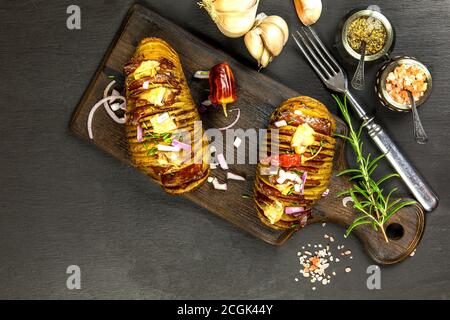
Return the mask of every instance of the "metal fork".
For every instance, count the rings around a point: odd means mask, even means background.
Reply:
[[[367,130],[369,135],[381,152],[385,154],[387,159],[394,169],[399,175],[414,196],[426,211],[431,211],[437,207],[439,201],[437,196],[421,175],[403,155],[398,147],[383,129],[374,121],[374,117],[367,114],[363,108],[348,89],[348,83],[346,74],[339,64],[329,52],[313,29],[309,26],[304,26],[294,34],[292,34],[293,38],[305,57],[308,61],[319,77],[330,90],[345,94],[353,109],[356,114],[362,121],[364,126]]]

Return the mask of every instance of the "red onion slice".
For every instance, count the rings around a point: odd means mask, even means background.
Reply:
[[[344,207],[347,207],[347,203],[349,202],[353,202],[353,200],[351,196],[346,196],[348,197],[344,197],[342,200],[342,203]]]
[[[298,213],[304,212],[304,208],[302,207],[285,207],[285,213],[289,215],[290,215]]]
[[[177,140],[172,140],[172,146],[178,147],[179,148],[183,150],[187,150],[187,151],[191,150],[191,145],[186,144],[181,142]]]
[[[228,170],[229,168],[227,163],[225,159],[223,154],[221,153],[217,155],[217,160],[219,163],[220,167],[224,170]]]
[[[139,123],[137,126],[137,140],[138,142],[142,142],[143,140],[143,129],[141,125]]]
[[[302,175],[301,179],[302,181],[301,192],[302,196],[304,194],[304,190],[306,182],[307,177],[307,173],[306,170]]]
[[[175,146],[162,145],[158,144],[160,145],[157,145],[158,152],[159,151],[175,152],[179,152],[180,150],[180,148]]]

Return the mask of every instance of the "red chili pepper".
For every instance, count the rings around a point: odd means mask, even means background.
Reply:
[[[212,67],[209,74],[210,94],[209,100],[210,100],[212,104],[218,105],[222,105],[225,116],[227,117],[227,113],[226,104],[234,103],[237,99],[235,82],[233,73],[228,63],[226,62],[222,62]]]
[[[287,167],[285,168],[300,166],[301,164],[301,155],[297,154],[282,154],[278,156],[279,164],[282,167]]]

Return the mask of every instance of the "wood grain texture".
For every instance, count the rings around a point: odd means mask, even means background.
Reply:
[[[102,95],[111,75],[115,75],[115,79],[121,79],[120,71],[133,54],[136,45],[145,37],[159,37],[170,43],[179,54],[194,98],[197,103],[207,98],[207,81],[202,81],[191,77],[198,70],[208,70],[211,66],[223,61],[228,61],[234,71],[238,85],[238,102],[232,106],[241,108],[241,117],[234,129],[264,129],[271,113],[282,101],[300,95],[294,91],[239,63],[229,56],[225,55],[144,7],[140,5],[134,5],[130,10],[121,29],[109,49],[76,110],[70,124],[72,131],[127,164],[131,165],[125,134],[122,126],[111,121],[104,110],[94,118],[93,125],[94,139],[89,139],[86,123],[91,107]],[[183,196],[243,229],[253,235],[269,243],[280,245],[284,243],[294,234],[295,229],[283,231],[275,230],[264,225],[257,216],[252,199],[243,198],[242,195],[251,195],[254,183],[256,166],[248,164],[248,160],[243,164],[232,165],[230,169],[246,177],[246,181],[235,183],[228,181],[230,187],[227,193],[214,190],[211,184],[204,184],[199,188]],[[424,229],[423,209],[418,206],[405,209],[390,222],[399,224],[404,233],[400,238],[386,243],[381,235],[366,226],[358,228],[355,232],[372,258],[377,262],[383,264],[392,264],[402,261],[416,248]],[[337,177],[336,173],[347,167],[344,157],[344,144],[340,139],[336,145],[335,168],[330,185],[330,195],[318,202],[317,209],[313,208],[312,217],[308,224],[319,222],[330,222],[348,226],[358,216],[358,212],[352,208],[342,206],[342,202],[336,196],[339,191],[350,187],[346,177]],[[205,129],[226,126],[230,119],[224,118],[219,110],[209,110],[209,114],[201,120]],[[343,121],[337,118],[337,133],[346,134],[347,129]],[[225,181],[225,173],[220,170],[215,170],[210,174]],[[245,154],[249,155],[249,145],[241,135],[244,142]]]
[[[163,298],[200,299],[450,299],[450,276],[445,266],[449,265],[450,197],[448,186],[450,149],[448,87],[450,76],[449,56],[450,0],[425,1],[421,0],[385,1],[378,3],[395,26],[398,34],[394,55],[408,54],[418,58],[429,66],[433,74],[434,85],[432,97],[419,111],[431,141],[425,146],[414,144],[410,117],[381,108],[373,91],[375,74],[381,64],[367,64],[367,89],[357,95],[370,111],[375,112],[378,119],[442,199],[439,208],[426,216],[426,230],[414,256],[399,264],[381,268],[381,290],[368,290],[366,268],[373,263],[355,237],[343,238],[344,229],[332,224],[315,224],[303,229],[281,247],[272,246],[258,240],[182,197],[167,198],[163,191],[138,172],[72,135],[66,126],[74,110],[131,5],[133,0],[76,0],[82,11],[82,31],[68,31],[65,26],[67,7],[72,1],[0,1],[0,66],[3,81],[0,87],[1,123],[0,128],[0,186],[0,268],[0,298],[89,299],[159,299]],[[205,12],[198,9],[196,1],[178,0],[148,0],[143,2],[154,11],[249,67],[256,67],[240,39],[230,39],[222,36]],[[329,286],[313,291],[305,281],[294,282],[299,267],[297,253],[303,245],[324,243],[324,233],[334,236],[338,245],[343,244],[352,251],[353,260],[336,265],[337,275]],[[262,73],[296,91],[322,101],[337,115],[333,100],[290,40],[281,54]],[[338,20],[356,6],[369,4],[364,0],[324,1],[322,16],[315,28],[326,44],[331,48]],[[292,1],[262,0],[259,11],[283,16],[293,31],[298,24]],[[79,264],[83,273],[82,290],[67,290],[65,269],[71,264]],[[401,183],[393,181],[387,187],[400,186],[399,195],[407,194]],[[392,170],[382,162],[377,174],[385,174]],[[369,141],[365,141],[366,151],[376,152]],[[352,272],[344,274],[343,267],[352,266]],[[353,156],[348,152],[347,159],[353,163]]]

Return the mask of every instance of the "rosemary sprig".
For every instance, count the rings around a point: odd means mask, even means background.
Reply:
[[[351,176],[348,180],[352,182],[352,187],[338,194],[338,196],[348,195],[352,197],[354,207],[361,213],[346,230],[345,236],[348,236],[356,226],[371,224],[375,231],[381,231],[386,242],[389,242],[384,226],[387,221],[397,212],[402,208],[417,203],[414,201],[401,201],[401,199],[392,200],[392,195],[396,192],[397,188],[393,188],[385,197],[384,189],[381,188],[382,183],[394,177],[398,177],[398,174],[392,173],[387,175],[376,181],[372,176],[384,154],[372,159],[369,153],[366,157],[363,153],[363,143],[361,140],[362,126],[356,131],[354,130],[350,116],[347,107],[347,101],[345,96],[343,103],[337,95],[332,95],[337,103],[345,121],[349,128],[349,135],[345,136],[338,134],[335,135],[344,139],[350,144],[356,156],[358,168],[353,168],[341,171],[338,176],[350,174]]]

